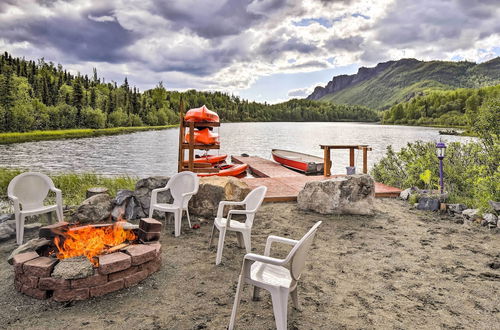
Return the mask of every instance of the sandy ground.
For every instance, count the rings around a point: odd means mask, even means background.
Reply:
[[[289,302],[288,325],[290,329],[352,329],[367,328],[390,329],[434,329],[438,328],[469,329],[500,329],[500,270],[489,264],[500,263],[500,243],[498,233],[484,228],[473,228],[456,223],[451,219],[434,214],[411,210],[401,201],[385,199],[376,201],[377,215],[371,218],[351,216],[325,216],[299,211],[294,203],[264,204],[256,219],[252,236],[254,253],[262,253],[267,235],[274,234],[299,239],[317,220],[323,220],[299,287],[300,310],[295,310]],[[14,246],[13,240],[0,244],[0,328],[33,329],[101,329],[225,329],[228,323],[244,250],[237,247],[236,235],[227,235],[222,265],[215,266],[215,249],[206,247],[212,222],[203,224],[200,230],[189,230],[185,226],[181,238],[173,238],[171,223],[162,238],[164,264],[160,271],[133,288],[127,289],[96,299],[65,304],[36,300],[16,292],[13,287],[13,271],[6,258]],[[270,295],[262,290],[261,300],[256,302],[250,300],[251,288],[246,285],[237,323],[238,329],[273,329],[274,323]],[[286,252],[284,247],[275,250],[282,254]]]

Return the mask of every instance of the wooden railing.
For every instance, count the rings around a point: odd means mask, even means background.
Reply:
[[[367,153],[373,149],[367,145],[320,145],[324,152],[324,176],[331,176],[331,166],[332,164],[331,159],[331,155],[330,151],[333,149],[349,149],[349,166],[354,167],[355,163],[355,150],[362,150],[363,154],[363,173],[368,173],[367,162]]]

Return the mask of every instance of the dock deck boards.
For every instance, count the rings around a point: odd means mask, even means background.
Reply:
[[[248,184],[252,189],[262,185],[266,186],[268,190],[264,201],[269,202],[295,201],[299,192],[301,191],[307,182],[326,180],[343,175],[334,175],[327,177],[322,175],[314,176],[309,176],[296,172],[270,160],[264,159],[260,157],[251,157],[231,156],[232,163],[244,163],[248,164],[251,171],[257,177],[253,178],[243,178],[242,180]],[[375,182],[375,197],[379,198],[386,197],[398,197],[401,191],[400,189]]]

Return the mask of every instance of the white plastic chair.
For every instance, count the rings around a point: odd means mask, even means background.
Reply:
[[[233,330],[244,282],[254,285],[254,289],[253,296],[254,300],[258,299],[258,290],[261,288],[268,290],[271,295],[276,326],[278,330],[285,330],[287,327],[287,313],[288,297],[290,293],[294,306],[298,308],[297,284],[305,265],[306,257],[311,246],[317,229],[322,221],[318,221],[301,239],[300,241],[276,236],[269,236],[267,240],[265,249],[264,256],[251,253],[245,255],[239,279],[234,303],[229,326],[229,330]],[[278,242],[294,246],[285,259],[272,258],[270,255],[271,246],[273,242]]]
[[[195,173],[188,171],[184,171],[172,176],[165,187],[152,190],[149,215],[150,219],[152,217],[154,210],[166,212],[174,213],[174,217],[175,237],[180,236],[181,228],[181,221],[183,213],[185,210],[190,228],[191,224],[188,209],[188,203],[192,196],[198,192],[199,182],[199,178]],[[157,193],[169,190],[174,200],[172,204],[162,203],[157,203]]]
[[[16,239],[18,246],[23,243],[25,217],[30,216],[48,213],[55,211],[59,222],[63,220],[63,206],[62,193],[60,189],[55,188],[53,181],[46,174],[31,172],[27,172],[19,175],[12,179],[7,189],[8,198],[12,200],[14,208],[16,227]],[[56,205],[44,205],[44,201],[49,193],[49,190],[55,192],[56,198]],[[50,221],[53,219],[49,217]]]
[[[243,201],[239,202],[221,201],[218,206],[217,217],[215,218],[209,242],[209,248],[211,245],[216,227],[219,231],[219,236],[216,260],[216,265],[220,264],[221,261],[224,244],[225,235],[227,230],[236,232],[240,246],[244,245],[247,253],[251,253],[251,231],[255,215],[263,200],[267,191],[267,187],[263,186],[259,186],[250,192]],[[227,218],[223,218],[223,213],[225,205],[245,205],[245,210],[230,210],[228,213]],[[244,223],[231,219],[232,214],[242,214],[246,215],[246,220]]]

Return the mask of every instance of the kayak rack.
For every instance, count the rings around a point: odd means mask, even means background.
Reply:
[[[220,145],[216,144],[211,145],[207,145],[194,143],[194,129],[200,127],[219,127],[221,123],[207,122],[188,122],[184,121],[184,105],[182,97],[181,97],[179,105],[179,114],[180,118],[179,127],[179,142],[178,165],[178,172],[189,171],[197,173],[218,173],[220,169],[209,166],[204,163],[194,163],[194,151],[197,150],[220,149]],[[186,144],[184,140],[186,129],[189,129],[189,140]],[[188,158],[185,160],[185,150],[188,150]]]

